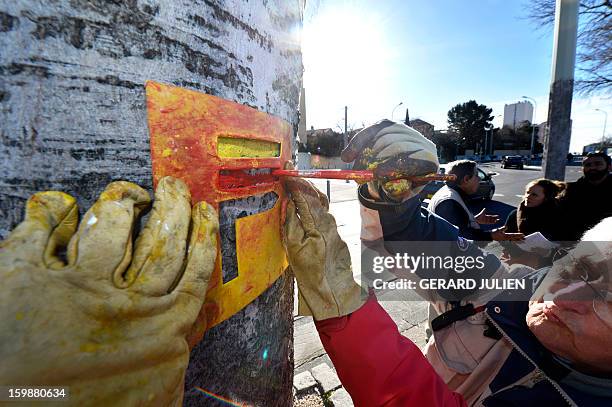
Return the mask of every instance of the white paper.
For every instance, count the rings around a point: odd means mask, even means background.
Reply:
[[[557,248],[559,245],[555,243],[550,241],[539,232],[535,232],[525,237],[524,241],[516,241],[516,243],[522,250],[530,252],[545,251],[549,251]]]

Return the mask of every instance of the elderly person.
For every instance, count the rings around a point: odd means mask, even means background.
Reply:
[[[566,405],[600,406],[612,404],[612,326],[609,278],[612,262],[610,219],[594,228],[580,244],[550,269],[536,270],[525,267],[506,269],[504,265],[459,236],[456,228],[434,214],[421,210],[417,195],[419,187],[409,182],[400,190],[389,184],[384,171],[373,185],[359,187],[359,201],[378,215],[364,218],[364,230],[372,237],[379,231],[390,254],[397,254],[402,245],[414,240],[449,240],[454,237],[459,252],[481,254],[487,264],[486,275],[511,276],[531,281],[530,287],[537,289],[531,300],[507,301],[514,294],[504,291],[475,293],[468,291],[462,301],[447,301],[447,310],[425,352],[426,358],[411,341],[399,334],[397,326],[372,296],[364,298],[352,276],[348,249],[338,235],[333,217],[329,214],[324,196],[303,180],[286,180],[293,201],[288,204],[284,236],[290,264],[295,273],[300,293],[300,313],[314,316],[318,332],[342,382],[357,406]],[[399,124],[389,128],[367,127],[353,139],[344,158],[355,159],[359,166],[378,163],[414,175],[429,173],[435,166],[435,147],[418,134]],[[604,242],[587,243],[590,237]]]

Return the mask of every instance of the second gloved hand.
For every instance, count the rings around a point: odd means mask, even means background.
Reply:
[[[353,169],[359,170],[368,169],[373,171],[378,180],[369,184],[370,193],[374,196],[384,194],[393,200],[404,200],[416,195],[422,190],[425,184],[417,184],[405,179],[394,181],[392,179],[402,175],[410,176],[425,175],[437,172],[439,165],[435,144],[412,128],[400,123],[393,122],[389,120],[383,120],[373,125],[365,128],[355,135],[342,153],[341,157],[344,162],[354,162]]]
[[[350,255],[347,245],[339,236],[335,220],[328,210],[328,203],[326,197],[307,181],[295,178],[287,178],[284,184],[292,197],[287,206],[283,240],[287,251],[289,263],[294,272],[299,291],[299,315],[312,315],[316,320],[320,320],[347,315],[358,309],[363,303],[360,287],[354,280],[352,272]]]

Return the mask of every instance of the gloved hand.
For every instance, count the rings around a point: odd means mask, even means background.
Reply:
[[[368,169],[373,170],[377,180],[370,183],[368,188],[375,199],[382,192],[394,200],[400,200],[407,199],[418,194],[424,187],[425,183],[414,183],[405,179],[390,181],[402,175],[425,175],[437,172],[439,165],[435,144],[426,138],[417,131],[403,124],[387,120],[383,120],[373,125],[365,128],[356,134],[341,154],[342,160],[346,162],[354,162],[353,169],[357,170]]]
[[[312,315],[316,321],[350,314],[363,304],[359,285],[355,283],[352,272],[350,255],[347,245],[339,236],[334,218],[328,211],[328,202],[326,197],[307,181],[295,178],[287,178],[284,183],[291,197],[287,205],[283,239],[287,252],[289,264],[294,272],[299,291],[298,296],[299,300],[298,311],[300,315]]]
[[[151,216],[134,245],[132,241],[134,221],[150,202],[149,194],[137,185],[126,182],[112,182],[83,218],[77,231],[78,213],[75,198],[60,192],[44,192],[33,195],[27,202],[25,219],[0,246],[0,384],[14,386],[69,386],[69,405],[182,405],[184,377],[189,358],[188,337],[194,338],[202,334],[203,326],[193,326],[203,304],[209,278],[213,270],[217,251],[218,218],[213,208],[202,201],[191,208],[189,190],[182,181],[168,177],[159,182]],[[58,254],[69,241],[65,263]]]

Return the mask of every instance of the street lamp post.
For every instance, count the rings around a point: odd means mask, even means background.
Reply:
[[[492,122],[491,124],[490,135],[490,141],[489,139],[490,147],[490,155],[493,155],[494,151],[493,132],[495,127]],[[498,117],[502,117],[502,115],[495,115],[493,120]]]
[[[394,119],[394,113],[397,108],[403,104],[403,102],[401,102],[393,108],[392,113],[392,122]]]
[[[607,111],[598,108],[594,109],[594,110],[602,112],[605,116],[603,130],[601,144],[601,148],[603,151],[605,144],[605,138],[607,122],[607,115],[608,117]]]
[[[531,100],[534,104],[534,110],[532,128],[531,144],[530,149],[530,156],[533,156],[534,149],[535,135],[536,118],[537,106],[537,102],[533,98],[526,96],[522,96],[523,99]]]

